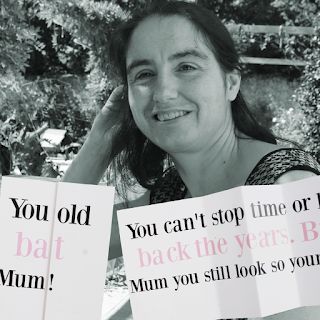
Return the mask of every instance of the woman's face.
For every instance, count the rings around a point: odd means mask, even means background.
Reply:
[[[240,78],[237,73],[225,74],[221,69],[213,53],[207,46],[203,37],[186,18],[176,15],[166,17],[152,16],[141,22],[133,32],[128,48],[126,60],[129,102],[133,117],[139,129],[155,144],[172,155],[177,153],[201,150],[204,146],[208,147],[215,142],[232,127],[230,103],[236,96],[239,86]]]

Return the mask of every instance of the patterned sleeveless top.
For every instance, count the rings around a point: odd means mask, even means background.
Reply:
[[[299,149],[283,148],[271,152],[262,157],[249,175],[244,185],[267,185],[274,184],[277,179],[286,172],[293,170],[303,170],[310,171],[320,176],[320,164],[308,153]],[[169,201],[178,200],[185,198],[187,191],[187,189],[174,167],[171,167],[164,172],[162,179],[160,179],[153,190],[150,195],[150,204],[165,202]],[[246,320],[246,318],[238,318],[236,319],[224,319],[227,320]]]
[[[320,175],[320,164],[308,153],[299,149],[287,148],[283,148],[271,152],[262,157],[249,175],[244,185],[269,185],[274,184],[277,179],[286,172],[293,170],[305,170]],[[175,168],[170,166],[164,173],[161,179],[157,183],[155,187],[150,194],[150,204],[165,202],[169,201],[178,200],[185,198],[187,191],[187,189]]]

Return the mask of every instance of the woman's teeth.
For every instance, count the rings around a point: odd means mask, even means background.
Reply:
[[[157,119],[160,121],[166,121],[170,120],[183,116],[189,112],[186,111],[171,111],[173,112],[169,112],[157,114]]]

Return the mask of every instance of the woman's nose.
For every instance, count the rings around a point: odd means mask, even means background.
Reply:
[[[176,79],[173,77],[169,75],[158,75],[158,76],[154,85],[153,98],[154,102],[163,103],[176,99],[178,95]]]

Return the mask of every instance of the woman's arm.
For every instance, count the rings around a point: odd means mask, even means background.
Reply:
[[[106,141],[102,138],[98,138],[91,135],[91,132],[88,137],[78,154],[72,162],[70,166],[64,175],[62,181],[67,182],[90,184],[98,184],[107,168],[110,162],[110,154],[111,146],[110,142]]]
[[[314,173],[309,171],[299,170],[293,170],[286,173],[281,176],[276,180],[275,184],[281,184],[295,181],[311,177],[317,175]]]
[[[97,184],[103,175],[111,160],[112,145],[120,125],[121,121],[123,121],[123,105],[125,102],[122,97],[123,93],[123,86],[119,86],[113,91],[104,107],[101,110],[97,116],[87,139],[76,157],[65,174],[62,180],[65,182],[69,182],[91,184]]]
[[[123,86],[119,86],[113,91],[105,105],[96,117],[89,135],[81,149],[62,179],[65,182],[69,182],[91,184],[98,184],[106,169],[110,163],[113,150],[113,144],[118,132],[119,126],[124,121],[123,114],[124,116],[123,108],[127,107],[126,102],[123,98]],[[149,204],[149,193],[147,192],[139,197],[126,203],[117,200],[114,206],[111,233],[109,252],[109,259],[113,259],[122,255],[120,240],[117,217],[117,211],[129,207],[134,207]],[[117,150],[122,148],[118,146]]]

